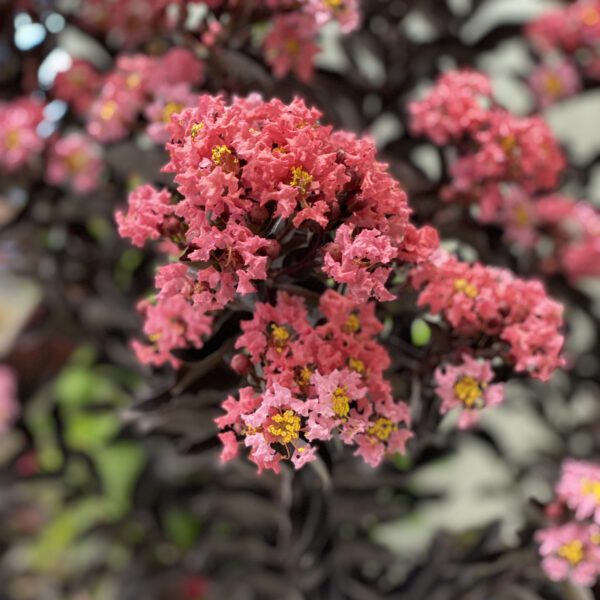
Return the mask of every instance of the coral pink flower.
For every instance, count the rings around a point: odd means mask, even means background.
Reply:
[[[352,227],[348,225],[342,225],[336,232],[335,241],[326,248],[323,271],[338,282],[350,284],[350,294],[352,298],[359,302],[368,300],[372,295],[381,301],[388,301],[395,298],[386,288],[385,285],[391,271],[389,266],[396,257],[397,251],[392,245],[390,239],[376,230],[364,229],[354,237]]]
[[[539,199],[535,205],[535,215],[540,226],[553,243],[554,251],[551,257],[546,259],[543,265],[544,269],[549,272],[563,272],[569,280],[575,282],[584,277],[595,277],[600,276],[600,212],[591,204],[560,195],[551,195]]]
[[[70,67],[65,71],[59,72],[56,76],[53,83],[51,91],[53,96],[70,104],[76,113],[80,115],[84,114],[90,107],[102,84],[103,78],[97,71],[92,64],[85,60],[79,59],[74,59]]]
[[[600,526],[600,466],[592,463],[569,459],[564,461],[560,479],[556,487],[556,492],[560,500],[564,501],[570,509],[574,511],[576,520],[583,520],[591,517]]]
[[[523,280],[516,277],[508,270],[484,266],[478,263],[471,265],[459,261],[441,251],[434,260],[419,267],[412,272],[411,279],[413,284],[420,292],[418,306],[428,305],[434,314],[440,313],[462,335],[474,336],[483,333],[509,343],[509,351],[505,359],[514,364],[517,371],[526,371],[533,377],[543,380],[548,379],[554,370],[565,363],[560,354],[564,339],[560,332],[563,322],[563,307],[549,298],[540,282]]]
[[[536,538],[540,545],[540,553],[543,558],[542,567],[551,580],[556,581],[571,579],[575,584],[587,587],[593,586],[600,573],[600,531],[599,527],[573,522],[537,531]]]
[[[39,135],[37,131],[38,126],[43,119],[43,104],[26,96],[9,102],[0,102],[0,170],[12,172],[26,165],[43,149],[45,142]]]
[[[559,101],[572,96],[578,92],[581,86],[580,78],[578,73],[574,66],[568,61],[564,61],[556,64],[542,65],[535,70],[530,79],[530,84],[536,96],[538,104],[541,108],[545,108]]]
[[[16,395],[16,380],[14,371],[6,365],[0,365],[0,433],[4,433],[10,428],[20,412],[19,405]]]
[[[186,106],[192,105],[195,101],[198,95],[193,94],[188,83],[182,83],[167,87],[161,87],[156,90],[154,102],[148,105],[145,111],[145,115],[150,123],[147,129],[148,134],[153,141],[164,144],[169,140],[169,134],[167,129],[167,125],[173,116],[180,112]]]
[[[463,71],[452,71],[441,76],[435,86],[423,100],[412,102],[409,107],[411,119],[411,127],[415,134],[425,135],[438,145],[444,145],[452,141],[458,141],[467,133],[473,134],[488,121],[488,109],[491,102],[492,93],[491,82],[486,76],[477,72],[465,70]]]
[[[156,365],[160,365],[168,361],[174,366],[179,366],[179,360],[172,356],[171,351],[190,347],[201,348],[204,343],[204,338],[212,332],[212,317],[195,308],[183,296],[174,296],[164,300],[159,296],[155,304],[145,300],[139,303],[138,310],[145,316],[144,331],[150,343],[145,346],[136,341],[134,348],[141,362]]]
[[[78,193],[85,193],[95,190],[98,186],[103,167],[100,148],[86,135],[74,133],[58,139],[50,148],[47,165],[46,176],[47,181],[53,185],[67,185]]]
[[[271,30],[265,39],[264,44],[265,56],[271,66],[276,77],[281,78],[292,72],[302,81],[307,82],[312,78],[314,69],[313,65],[314,57],[318,51],[318,47],[314,42],[317,30],[316,22],[308,16],[298,13],[291,13],[278,16],[273,19]]]
[[[131,192],[128,200],[129,204],[127,214],[120,211],[116,213],[116,220],[119,230],[119,234],[123,237],[129,237],[134,245],[141,247],[150,239],[158,239],[162,234],[162,228],[166,221],[166,217],[173,214],[173,207],[171,203],[171,195],[165,190],[158,191],[149,185],[144,185]]]
[[[237,340],[236,347],[245,351],[235,363],[243,363],[242,368],[235,370],[246,375],[254,387],[242,388],[238,399],[230,397],[222,403],[225,414],[215,420],[222,431],[231,431],[250,448],[250,459],[260,468],[279,469],[279,461],[289,458],[297,469],[316,458],[315,442],[331,440],[336,434],[346,444],[355,446],[357,454],[374,467],[388,454],[405,451],[406,442],[412,435],[407,428],[410,418],[407,406],[392,399],[391,389],[382,372],[389,364],[389,356],[373,337],[381,330],[381,324],[374,317],[374,303],[357,304],[329,289],[321,298],[320,312],[327,320],[314,326],[302,299],[280,292],[275,305],[260,303],[256,305],[253,319],[242,323],[243,335]],[[233,438],[229,436],[222,441],[225,445],[223,460],[232,455]]]
[[[504,395],[504,389],[502,384],[490,384],[494,377],[490,361],[477,360],[467,355],[463,355],[461,364],[455,366],[447,364],[437,368],[435,372],[436,392],[442,400],[440,411],[442,415],[455,408],[460,408],[461,412],[458,425],[462,429],[469,428],[477,423],[480,409],[497,405],[503,401]]]
[[[321,26],[334,19],[339,22],[342,33],[348,33],[356,29],[360,22],[360,14],[358,8],[358,0],[308,0],[307,7],[307,11],[313,14],[316,21],[317,25]]]

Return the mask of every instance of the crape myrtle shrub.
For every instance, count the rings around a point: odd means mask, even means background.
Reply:
[[[591,417],[571,418],[570,400],[584,389],[595,400],[597,325],[587,281],[598,274],[598,215],[584,199],[596,160],[574,162],[537,111],[594,87],[599,12],[595,2],[580,2],[532,23],[495,23],[470,40],[463,27],[487,7],[484,1],[463,8],[441,2],[207,2],[99,2],[75,6],[28,2],[2,4],[3,39],[6,43],[0,116],[3,215],[2,256],[10,270],[36,278],[44,297],[1,371],[4,423],[16,442],[3,474],[10,492],[1,510],[16,520],[1,540],[14,549],[2,563],[2,584],[11,597],[110,597],[405,598],[578,597],[594,585],[599,566],[597,522],[597,429]],[[511,492],[519,501],[519,537],[508,544],[497,522],[478,527],[469,539],[438,533],[425,551],[396,556],[374,541],[375,530],[418,511],[431,498],[410,483],[412,475],[456,454],[469,437],[493,451],[512,473]],[[564,441],[545,453],[519,460],[479,418],[492,422],[507,380],[523,382],[517,403]],[[514,38],[540,67],[519,75],[532,89],[531,115],[515,114],[501,102],[481,64],[481,55]],[[74,59],[50,82],[38,67],[75,30],[96,47]],[[338,27],[338,61],[315,68],[316,48]],[[19,28],[45,23],[46,38],[26,51],[17,45]],[[113,551],[119,558],[76,560],[77,542]],[[562,341],[581,319],[594,333],[584,347]],[[557,491],[530,497],[520,489],[534,474]],[[431,31],[423,39],[410,23],[424,19]],[[425,148],[439,168],[428,169],[420,158]],[[555,385],[567,402],[545,401]],[[66,29],[51,23],[53,10],[65,20]],[[39,501],[46,488],[61,501]],[[65,519],[70,533],[52,537]],[[547,381],[556,369],[565,366],[556,384]],[[364,135],[377,133],[378,148]]]

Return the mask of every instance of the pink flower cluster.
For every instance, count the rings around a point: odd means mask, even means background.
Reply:
[[[242,323],[243,333],[235,345],[244,352],[234,358],[232,367],[245,374],[251,386],[240,389],[239,397],[230,396],[223,403],[224,415],[216,419],[223,445],[222,460],[227,461],[237,456],[240,439],[250,450],[249,457],[261,470],[270,469],[279,472],[281,460],[290,459],[296,468],[316,459],[317,443],[338,436],[343,443],[356,446],[356,453],[372,466],[377,466],[385,455],[405,451],[405,444],[412,434],[406,427],[410,421],[407,404],[393,402],[390,384],[382,376],[390,361],[388,354],[375,338],[383,327],[374,315],[375,302],[358,304],[329,289],[321,296],[318,313],[309,315],[303,299],[280,291],[275,305],[256,303],[253,319]]]
[[[519,187],[507,186],[503,192],[502,203],[492,222],[504,228],[504,236],[507,241],[516,243],[522,249],[532,250],[537,256],[541,271],[550,274],[561,274],[574,283],[585,277],[600,277],[600,213],[592,204],[559,194],[532,196]]]
[[[446,364],[437,368],[435,372],[436,393],[443,400],[440,409],[441,414],[445,414],[453,409],[460,409],[461,412],[458,423],[459,428],[464,429],[472,427],[478,422],[480,410],[500,404],[504,397],[503,384],[490,384],[494,377],[490,360],[477,360],[467,355],[463,355],[461,363],[457,365]]]
[[[290,3],[285,0],[266,0],[266,4],[273,8],[279,8],[280,12],[272,18],[270,29],[264,41],[264,53],[276,77],[282,77],[291,72],[302,81],[310,81],[314,71],[314,56],[320,51],[316,41],[320,28],[328,22],[334,20],[338,22],[343,32],[348,33],[358,26],[360,19],[356,0],[307,0],[300,2],[297,10],[289,12]]]
[[[38,127],[44,118],[44,103],[29,97],[22,97],[6,102],[0,102],[0,171],[14,172],[28,165],[34,157],[42,151],[45,146],[45,140],[38,134]]]
[[[15,372],[9,367],[4,365],[0,365],[0,433],[4,433],[10,428],[20,412],[16,394],[17,388],[16,383]]]
[[[141,54],[128,56],[122,55],[117,60],[115,69],[104,77],[99,95],[90,107],[87,117],[88,121],[87,129],[92,136],[102,142],[114,142],[127,136],[134,127],[139,116],[145,109],[148,117],[153,120],[149,132],[153,139],[165,142],[166,125],[170,120],[172,115],[178,112],[195,97],[191,92],[191,86],[200,84],[204,76],[204,64],[187,50],[175,47],[159,57],[153,57]]]
[[[557,272],[564,273],[569,280],[575,282],[584,277],[600,277],[600,212],[592,204],[560,195],[552,195],[539,199],[535,204],[535,216],[538,228],[552,241],[552,254],[542,262],[542,268],[547,272],[553,273]]]
[[[546,108],[559,101],[573,96],[580,90],[581,86],[580,76],[576,68],[569,61],[561,60],[557,62],[540,65],[536,68],[531,77],[529,83],[535,95],[538,104],[541,109]]]
[[[211,48],[224,38],[219,36],[226,22],[230,33],[238,27],[257,26],[257,32],[264,34],[260,49],[277,77],[283,77],[292,71],[300,80],[309,81],[314,71],[313,59],[319,48],[316,42],[321,27],[335,20],[343,33],[348,33],[358,26],[360,19],[357,0],[211,0],[203,3],[214,12],[201,21],[198,32],[204,45]],[[133,47],[149,39],[159,31],[164,32],[176,29],[188,21],[188,7],[199,3],[192,0],[131,0],[124,2],[117,0],[92,0],[84,3],[78,17],[89,29],[109,34],[109,41],[115,46]],[[227,20],[223,19],[223,12],[227,12]]]
[[[85,60],[81,59],[73,59],[70,67],[66,70],[58,73],[55,78],[51,90],[52,95],[56,98],[65,101],[70,105],[77,115],[81,116],[86,114],[95,99],[99,93],[103,82],[103,77],[95,68],[92,64]]]
[[[537,532],[536,537],[540,544],[540,553],[543,557],[542,566],[551,580],[560,581],[569,578],[576,584],[588,587],[593,586],[600,575],[600,465],[572,459],[568,459],[563,462],[561,476],[555,489],[556,499],[546,512],[555,519],[560,518],[560,522]]]
[[[551,63],[565,61],[577,66],[586,76],[592,79],[600,79],[600,0],[578,0],[567,5],[547,12],[527,26],[526,35],[533,46],[540,56]]]
[[[84,26],[93,31],[109,34],[109,41],[115,46],[133,47],[140,43],[150,39],[159,32],[169,30],[174,24],[169,17],[167,9],[170,5],[188,4],[183,0],[114,0],[87,0],[78,5],[79,9],[77,17]]]
[[[146,314],[161,321],[150,327],[153,337],[167,321],[158,317],[159,307],[170,302],[173,296],[184,297],[195,313],[217,311],[233,300],[236,293],[244,295],[256,292],[255,282],[281,278],[302,268],[323,279],[325,275],[346,286],[349,298],[362,303],[371,297],[386,301],[392,298],[385,285],[397,263],[418,263],[427,259],[438,246],[437,232],[428,226],[419,230],[409,223],[410,212],[406,194],[377,159],[373,142],[319,124],[320,113],[297,99],[289,106],[276,99],[266,102],[256,95],[226,104],[222,98],[201,96],[196,107],[182,110],[168,125],[172,140],[167,146],[171,158],[164,170],[175,173],[179,202],[171,193],[144,186],[130,194],[128,213],[117,213],[120,234],[140,246],[147,240],[166,239],[180,261],[160,269],[156,282],[160,290],[154,309]],[[304,257],[293,265],[285,260],[290,251],[304,248]],[[152,362],[164,362],[168,357],[160,349]],[[179,321],[187,319],[185,312],[178,315]]]
[[[556,187],[564,165],[564,158],[556,140],[546,123],[539,117],[518,117],[495,104],[491,95],[491,84],[482,74],[465,71],[455,71],[442,76],[431,92],[424,99],[410,104],[413,131],[428,137],[437,144],[451,143],[456,151],[457,156],[450,166],[451,183],[441,192],[446,201],[478,202],[480,221],[489,222],[497,220],[504,203],[504,191],[507,184],[520,187],[529,195]]]
[[[101,153],[100,149],[89,136],[78,133],[72,133],[58,139],[50,147],[46,170],[46,179],[49,184],[67,186],[77,193],[85,193],[93,191],[98,187],[99,181],[103,168]]]
[[[491,336],[495,347],[495,354],[502,357],[519,372],[527,372],[534,378],[547,380],[556,368],[564,364],[561,354],[564,338],[560,331],[563,324],[563,306],[549,298],[540,282],[522,280],[506,269],[485,266],[479,263],[469,264],[441,252],[435,259],[414,269],[411,276],[412,285],[419,291],[418,306],[428,306],[432,314],[441,314],[459,335],[480,339],[484,336]]]

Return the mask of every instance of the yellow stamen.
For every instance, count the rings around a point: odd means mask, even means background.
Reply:
[[[286,346],[290,339],[290,335],[289,331],[285,328],[273,323],[270,327],[271,330],[270,335],[271,340],[273,344],[278,351],[282,351],[285,346]]]
[[[367,433],[381,441],[387,441],[390,436],[393,432],[397,430],[397,425],[392,422],[391,420],[384,417],[380,417],[368,428]]]
[[[593,496],[596,504],[600,505],[600,481],[595,480],[583,479],[581,486],[581,490],[583,494]]]
[[[168,102],[162,110],[162,119],[164,123],[169,123],[172,115],[180,112],[183,108],[183,104],[174,102]]]
[[[287,53],[291,55],[292,56],[296,56],[299,54],[300,50],[300,45],[298,41],[294,39],[290,39],[285,42],[285,46]]]
[[[453,389],[455,394],[464,405],[470,408],[474,406],[478,400],[482,397],[482,390],[478,380],[471,376],[462,376],[454,385]]]
[[[292,176],[290,181],[290,185],[299,189],[303,195],[307,193],[313,180],[313,177],[306,171],[301,167],[292,167]]]
[[[19,147],[20,141],[20,136],[18,130],[11,130],[6,133],[5,139],[5,145],[8,150],[13,150]]]
[[[361,326],[359,318],[355,313],[351,313],[348,317],[344,326],[344,330],[349,333],[356,333],[360,330]]]
[[[141,75],[138,73],[132,73],[127,77],[126,81],[126,85],[130,88],[132,89],[137,87],[141,84],[142,80]]]
[[[299,368],[296,374],[295,379],[296,383],[301,387],[305,387],[309,385],[313,374],[313,370],[307,366]]]
[[[326,5],[330,8],[334,9],[338,9],[342,7],[343,5],[343,0],[324,0]]]
[[[587,26],[593,26],[597,24],[600,20],[600,12],[594,7],[591,6],[586,8],[583,12],[582,17],[582,23]]]
[[[101,119],[107,121],[113,118],[117,111],[117,103],[112,100],[104,102],[100,110],[100,115]]]
[[[562,81],[558,75],[554,73],[550,73],[546,75],[544,83],[544,88],[546,92],[551,96],[560,96],[564,91],[564,87]]]
[[[516,149],[517,145],[517,140],[515,134],[509,134],[501,139],[500,143],[502,148],[506,154],[510,154]]]
[[[529,224],[530,220],[529,213],[525,207],[521,205],[515,207],[514,212],[514,218],[516,225],[520,227],[524,227]]]
[[[161,337],[161,333],[159,332],[158,332],[151,334],[148,338],[150,342],[154,343],[158,342]]]
[[[212,150],[212,160],[215,165],[221,165],[226,157],[232,155],[231,150],[225,145],[215,146]]]
[[[468,282],[465,278],[461,278],[454,281],[454,287],[455,291],[464,293],[468,298],[474,298],[478,295],[478,291],[476,287]]]
[[[196,123],[192,124],[190,131],[190,136],[191,134],[192,139],[195,139],[204,128],[205,126],[203,122],[198,122],[200,123]]]
[[[558,551],[558,555],[562,558],[566,559],[571,565],[576,565],[581,562],[584,558],[584,550],[582,542],[578,540],[574,540],[560,547]]]
[[[360,374],[364,374],[366,370],[365,364],[362,360],[353,358],[351,357],[348,361],[348,365],[350,369]]]
[[[279,442],[283,444],[288,444],[294,440],[298,439],[301,425],[300,417],[291,410],[286,410],[285,412],[276,414],[271,417],[272,422],[267,429],[268,432],[277,437]]]
[[[74,152],[67,156],[65,160],[67,168],[71,173],[79,173],[83,171],[87,166],[89,162],[88,157],[84,154],[80,152]]]
[[[334,413],[339,417],[346,417],[350,410],[350,399],[347,393],[346,388],[342,386],[335,389],[332,395],[332,401]]]

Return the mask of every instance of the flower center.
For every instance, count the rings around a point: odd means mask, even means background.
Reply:
[[[295,380],[297,384],[301,387],[305,387],[309,385],[313,374],[313,370],[308,366],[304,366],[296,370]]]
[[[360,374],[364,374],[366,370],[365,364],[362,360],[353,358],[351,357],[348,361],[348,365],[350,369]]]
[[[138,73],[132,73],[127,76],[126,81],[127,86],[131,89],[133,89],[139,86],[142,81],[142,76]]]
[[[304,196],[308,191],[313,180],[313,177],[305,170],[301,167],[291,167],[292,175],[289,186],[290,185],[299,189]]]
[[[600,13],[595,7],[589,6],[583,11],[582,16],[582,21],[584,25],[589,26],[593,26],[597,24],[600,20]]]
[[[341,386],[341,387],[336,388],[332,395],[332,400],[334,413],[339,417],[346,417],[350,410],[350,405],[349,407],[350,400],[345,387]]]
[[[65,160],[68,171],[73,174],[83,172],[88,164],[88,157],[80,151],[76,151],[68,155]]]
[[[467,407],[473,407],[477,401],[481,398],[482,392],[479,381],[471,376],[461,376],[454,385],[454,392],[457,398]]]
[[[566,559],[571,565],[576,565],[582,561],[584,557],[584,553],[583,546],[582,542],[578,540],[574,540],[560,547],[558,551],[558,555],[562,558]]]
[[[300,417],[292,410],[287,410],[283,412],[275,414],[271,418],[272,423],[268,426],[267,431],[278,439],[281,443],[286,444],[298,439],[301,425]]]
[[[198,122],[200,123],[193,123],[190,129],[190,133],[191,137],[195,140],[196,138],[202,130],[205,127],[203,122]]]
[[[162,118],[163,122],[168,123],[172,115],[180,112],[183,108],[183,104],[174,102],[168,102],[162,110]]]
[[[20,136],[18,130],[11,130],[6,133],[5,140],[5,144],[8,150],[13,150],[19,147],[20,140]]]
[[[117,111],[117,103],[112,100],[104,102],[100,110],[100,115],[101,119],[107,121],[112,119],[115,115]]]
[[[517,205],[514,210],[514,219],[516,224],[520,227],[524,227],[529,224],[530,220],[528,210],[522,205]]]
[[[560,96],[564,91],[564,89],[562,81],[558,75],[553,73],[549,73],[546,77],[544,84],[545,91],[551,96]]]
[[[515,134],[510,134],[500,139],[500,144],[503,150],[507,155],[513,153],[517,146],[517,140]]]
[[[583,494],[593,496],[596,503],[600,506],[600,481],[584,479],[581,485],[581,490]]]
[[[468,297],[472,299],[476,297],[478,293],[477,287],[471,284],[464,278],[459,278],[454,281],[454,288],[456,292],[461,292]]]
[[[368,428],[367,432],[370,436],[374,437],[383,442],[388,440],[388,439],[393,432],[397,430],[397,426],[391,420],[384,417],[380,417]]]
[[[359,318],[355,313],[351,313],[348,317],[346,321],[344,326],[344,330],[349,333],[356,333],[360,330],[361,326]]]
[[[278,351],[282,351],[285,346],[286,346],[290,339],[290,334],[288,330],[284,327],[278,325],[273,322],[270,326],[271,331],[270,336],[272,343]]]

